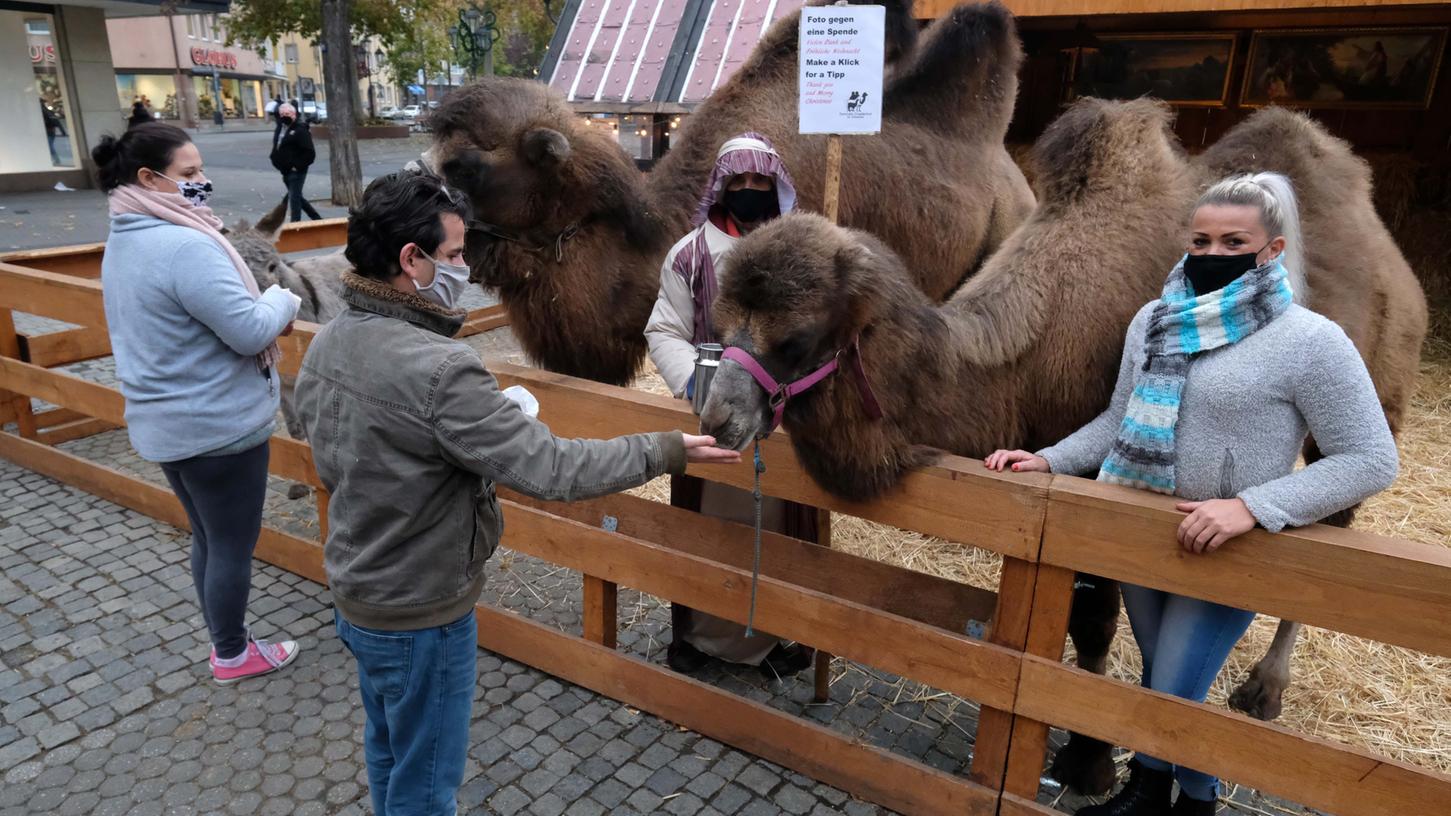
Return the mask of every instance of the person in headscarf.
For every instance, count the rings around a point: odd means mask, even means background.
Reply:
[[[741,237],[769,220],[794,209],[797,195],[788,170],[767,137],[749,131],[726,141],[719,150],[716,162],[693,219],[695,227],[672,247],[662,265],[658,299],[646,329],[651,358],[675,397],[689,399],[692,395],[697,344],[719,342],[712,329],[712,306],[722,278],[729,273],[727,253]],[[667,652],[667,664],[681,672],[694,672],[713,658],[760,667],[769,676],[788,676],[812,665],[813,650],[758,631],[747,638],[744,626],[675,603],[672,607],[672,641]],[[672,504],[739,523],[753,524],[753,500],[748,492],[679,475],[672,478]],[[763,528],[814,542],[817,534],[817,509],[767,497],[762,505]]]

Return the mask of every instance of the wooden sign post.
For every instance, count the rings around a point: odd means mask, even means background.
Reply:
[[[822,204],[823,214],[834,224],[839,223],[843,143],[842,134],[873,134],[880,133],[885,49],[885,8],[881,6],[849,6],[842,2],[832,6],[804,7],[800,16],[798,110],[800,134],[827,134],[826,165]],[[828,701],[831,655],[818,651],[815,669],[815,703]],[[831,513],[818,509],[817,544],[831,547]]]

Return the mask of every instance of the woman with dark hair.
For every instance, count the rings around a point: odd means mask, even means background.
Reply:
[[[191,556],[194,583],[213,647],[209,665],[216,682],[227,683],[277,670],[295,659],[299,647],[293,640],[274,643],[252,638],[245,624],[252,554],[260,530],[271,437],[279,404],[277,337],[289,329],[301,299],[276,285],[260,293],[252,273],[221,232],[222,223],[206,205],[213,186],[204,175],[201,154],[184,131],[165,123],[147,123],[131,128],[119,138],[105,136],[92,153],[110,204],[111,228],[102,262],[103,299],[131,443],[144,459],[158,463],[186,512],[193,532]]]
[[[1036,453],[999,450],[985,460],[989,469],[1097,475],[1097,480],[1176,496],[1184,516],[1176,537],[1181,549],[1204,557],[1258,526],[1270,531],[1307,525],[1354,506],[1392,483],[1398,468],[1396,448],[1371,378],[1356,348],[1338,325],[1294,302],[1306,291],[1298,207],[1289,179],[1273,172],[1222,179],[1203,194],[1191,215],[1185,256],[1168,275],[1160,298],[1145,304],[1128,328],[1117,385],[1107,411],[1057,444]],[[1122,584],[1124,605],[1143,659],[1143,686],[1202,703],[1227,657],[1255,617],[1253,612],[1143,586]],[[1078,810],[1078,816],[1213,816],[1220,786],[1215,776],[1140,753],[1130,763],[1130,779],[1112,800]],[[1295,470],[1308,432],[1323,456]],[[1175,781],[1180,793],[1170,806]]]

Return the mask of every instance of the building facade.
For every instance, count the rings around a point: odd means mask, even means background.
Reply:
[[[226,45],[225,14],[198,14],[112,19],[107,22],[119,109],[129,112],[134,102],[141,101],[156,117],[190,127],[200,123],[233,120],[263,120],[268,99],[286,95],[287,72],[269,43],[259,50]]]

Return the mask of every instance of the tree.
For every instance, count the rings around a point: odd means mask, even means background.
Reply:
[[[361,206],[363,192],[360,161],[356,138],[356,100],[357,84],[352,32],[349,23],[349,12],[354,0],[321,0],[325,77],[330,103],[328,115],[330,137],[329,150],[333,203],[350,207]]]
[[[321,42],[324,52],[324,79],[329,103],[330,159],[333,204],[355,206],[361,202],[362,184],[356,137],[358,85],[352,47],[356,39],[378,35],[386,51],[410,35],[417,15],[429,12],[446,0],[265,0],[234,0],[227,26],[228,43],[256,47],[290,33]]]

